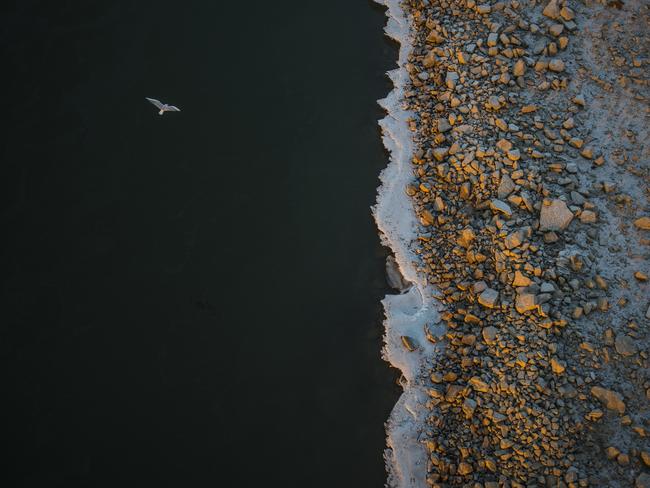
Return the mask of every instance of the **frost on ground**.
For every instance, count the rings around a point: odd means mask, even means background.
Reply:
[[[390,73],[396,88],[382,104],[389,114],[381,123],[392,161],[384,172],[375,215],[385,243],[392,248],[401,271],[413,286],[405,294],[386,297],[386,358],[404,372],[405,390],[388,423],[387,462],[390,486],[609,486],[650,486],[650,259],[649,121],[650,4],[646,1],[508,0],[504,1],[442,0],[383,1],[389,7],[387,33],[401,43],[399,69]]]

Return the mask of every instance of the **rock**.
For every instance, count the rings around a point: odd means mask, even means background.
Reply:
[[[597,216],[595,212],[588,210],[584,210],[580,215],[580,221],[583,223],[587,224],[592,223],[596,223],[597,219]]]
[[[543,10],[543,15],[552,19],[557,19],[560,15],[560,9],[558,5],[556,0],[550,0],[549,2]]]
[[[492,109],[493,110],[497,111],[501,108],[501,104],[498,97],[494,96],[490,96],[488,100],[488,107]]]
[[[559,236],[554,232],[548,232],[544,234],[544,242],[549,243],[553,243],[558,241],[559,240]]]
[[[448,385],[447,390],[445,394],[445,400],[448,402],[452,402],[456,399],[463,389],[463,387],[459,385],[451,384],[452,385]]]
[[[586,103],[584,95],[580,94],[573,98],[572,101],[577,105],[584,107],[586,106]]]
[[[565,64],[562,60],[558,59],[552,59],[549,63],[548,68],[552,71],[556,72],[560,72],[564,71],[565,68]]]
[[[560,11],[560,15],[564,20],[569,21],[573,20],[575,18],[575,14],[574,12],[571,8],[564,6]]]
[[[519,77],[517,76],[522,76],[525,74],[525,70],[526,66],[523,60],[519,59],[515,64],[513,68],[513,75]]]
[[[541,284],[540,291],[542,293],[553,293],[555,290],[555,288],[553,284],[548,282],[545,282]]]
[[[544,201],[540,214],[540,231],[560,231],[565,229],[570,223],[573,218],[573,213],[568,208],[565,202],[558,199],[550,201]]]
[[[421,212],[420,217],[420,218],[422,225],[427,226],[433,225],[435,222],[435,218],[431,212],[426,209]]]
[[[426,39],[428,43],[429,42],[435,44],[439,44],[443,42],[444,42],[444,38],[437,31],[433,30],[429,33],[429,34]]]
[[[440,162],[447,156],[449,152],[449,148],[447,147],[438,147],[434,149],[433,150],[433,154],[436,160]]]
[[[634,225],[639,229],[644,230],[650,230],[650,217],[646,217],[644,216],[634,221]]]
[[[550,34],[556,37],[559,37],[562,33],[564,29],[564,25],[557,23],[559,24],[554,24],[550,26],[549,30]]]
[[[593,148],[587,147],[580,153],[581,155],[582,156],[587,159],[593,159],[594,151],[593,153]]]
[[[531,284],[531,280],[520,272],[518,269],[515,273],[514,279],[512,285],[515,287],[526,287],[530,285]]]
[[[436,57],[435,51],[431,50],[424,58],[422,62],[423,66],[426,68],[430,68],[436,65],[438,62],[437,55]]]
[[[624,334],[617,334],[615,341],[615,345],[616,351],[620,354],[624,356],[630,356],[636,354],[638,351],[636,344],[632,338]]]
[[[386,260],[386,268],[387,282],[390,287],[401,291],[405,291],[410,288],[411,284],[406,280],[404,278],[395,259],[392,255],[389,255]]]
[[[437,124],[438,132],[443,133],[444,133],[448,131],[452,129],[451,125],[447,119],[443,118],[439,118],[437,122]]]
[[[476,391],[481,392],[488,392],[489,390],[489,385],[476,376],[475,376],[471,378],[470,377],[469,383]]]
[[[620,414],[625,414],[625,406],[623,399],[621,395],[611,390],[606,389],[598,386],[591,387],[591,394],[595,397],[608,409],[616,412]]]
[[[509,140],[502,138],[497,142],[496,147],[505,152],[509,151],[513,147],[511,142]]]
[[[537,309],[537,303],[536,296],[531,293],[523,293],[517,295],[515,306],[516,310],[521,313]]]
[[[515,149],[507,151],[507,157],[512,161],[518,161],[521,157],[520,151],[518,149]]]
[[[566,367],[564,363],[558,361],[554,358],[552,358],[550,362],[552,371],[556,374],[561,374],[565,371]]]
[[[636,271],[634,274],[635,279],[642,282],[648,281],[648,276],[644,273],[640,271]]]
[[[585,198],[579,193],[575,191],[572,191],[570,195],[571,197],[571,202],[576,205],[583,205],[585,202]]]
[[[468,398],[466,398],[463,403],[462,408],[463,411],[467,419],[471,418],[472,417],[477,406],[477,402],[475,400]]]
[[[476,238],[474,231],[470,228],[465,228],[459,232],[459,236],[457,242],[461,246],[468,249],[472,242]]]
[[[504,174],[502,177],[497,191],[499,199],[504,199],[514,191],[516,185],[508,175]]]
[[[448,88],[452,90],[455,88],[459,78],[459,74],[453,71],[448,71],[446,77],[446,84]]]
[[[438,212],[442,212],[445,210],[446,206],[443,200],[440,196],[437,196],[434,201],[434,209]]]
[[[506,203],[502,201],[497,199],[493,199],[490,203],[490,207],[493,211],[501,213],[509,217],[512,215],[512,211],[510,207]]]
[[[461,462],[458,466],[457,472],[462,476],[468,475],[469,474],[473,472],[473,468],[470,464],[465,462]]]
[[[490,345],[495,343],[496,341],[497,334],[498,330],[494,327],[493,326],[489,326],[482,329],[482,336],[485,342]]]
[[[598,409],[590,411],[587,415],[586,413],[585,417],[586,419],[592,421],[596,421],[603,417],[605,413]]]
[[[570,145],[574,147],[579,149],[580,148],[584,145],[584,140],[575,136],[568,141]]]
[[[520,246],[524,241],[524,233],[521,229],[510,233],[506,237],[504,244],[509,249],[513,249]]]
[[[498,301],[499,296],[499,292],[491,288],[487,288],[480,294],[478,298],[478,302],[482,305],[488,308],[494,308]]]

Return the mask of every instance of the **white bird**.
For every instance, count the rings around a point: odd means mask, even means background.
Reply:
[[[175,106],[166,104],[163,103],[158,100],[146,97],[145,96],[146,100],[147,100],[159,109],[159,115],[163,115],[163,113],[167,111],[174,112],[180,112],[180,109]]]

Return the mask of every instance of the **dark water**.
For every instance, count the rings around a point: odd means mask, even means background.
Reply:
[[[386,158],[375,121],[383,115],[375,102],[390,90],[384,72],[393,67],[397,49],[383,37],[384,13],[367,0],[209,2],[205,1],[22,1],[1,7],[4,96],[0,204],[1,245],[0,351],[2,366],[4,441],[12,453],[3,459],[4,486],[188,486],[383,487],[384,422],[397,397],[393,373],[380,358],[380,299],[385,293],[383,256],[369,211]],[[177,104],[183,112],[159,117],[144,96]]]

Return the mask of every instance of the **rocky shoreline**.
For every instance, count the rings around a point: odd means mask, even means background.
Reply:
[[[409,373],[404,391],[410,392],[413,428],[408,431],[422,447],[425,462],[402,466],[393,432],[407,420],[396,410],[388,423],[389,449],[387,456],[390,486],[540,487],[545,486],[650,487],[650,262],[649,119],[650,6],[644,1],[505,1],[478,3],[473,0],[407,0],[400,5],[409,21],[410,50],[401,52],[400,69],[407,78],[400,93],[413,145],[406,193],[411,199],[417,220],[406,251],[395,246],[394,229],[376,212],[378,224],[408,282],[419,282],[420,309],[441,309],[423,322],[387,325],[386,358]]]

